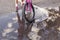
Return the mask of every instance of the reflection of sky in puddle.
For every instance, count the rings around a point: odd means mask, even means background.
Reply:
[[[17,15],[13,13],[8,15],[2,15],[4,16],[0,17],[0,40],[17,40],[17,34],[18,36],[17,31],[18,26],[17,19],[15,16]]]

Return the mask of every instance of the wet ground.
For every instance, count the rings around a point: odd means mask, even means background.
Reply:
[[[0,19],[0,40],[18,40],[18,31],[17,30],[19,26],[18,26],[16,14],[14,11],[13,13],[12,13],[5,15],[1,16]],[[46,28],[39,31],[38,34],[40,38],[40,40],[60,40],[60,17],[58,17],[54,15],[52,14],[53,15],[49,14],[51,16],[49,17],[54,16],[52,19],[53,20],[54,20],[54,17],[56,17],[55,20],[55,21],[50,21],[52,20],[48,21],[50,20],[45,20],[47,21],[47,25]],[[27,40],[25,37],[24,40]],[[36,29],[35,28],[35,30],[36,30]]]
[[[0,15],[0,40],[18,40],[18,33],[17,28],[18,30],[18,25],[17,21],[16,14],[15,12],[7,14],[3,15]],[[60,17],[55,18],[57,19],[52,18],[55,20],[54,22],[50,21],[47,22],[48,25],[45,30],[40,30],[38,34],[39,34],[40,38],[40,40],[60,40]],[[52,0],[54,1],[50,0],[42,1],[44,0],[42,0],[39,2],[40,1],[36,2],[34,1],[33,3],[38,6],[43,7],[43,8],[46,7],[58,7],[60,4],[60,0]],[[53,16],[52,14],[51,16]],[[36,3],[34,3],[34,2],[35,2]],[[52,3],[51,4],[51,2],[52,2]],[[50,4],[50,5],[49,6],[49,4]],[[55,16],[54,15],[54,17],[55,17]]]
[[[16,14],[15,16],[14,12],[11,16],[11,14],[6,15],[2,17],[0,17],[0,40],[17,40],[17,31],[18,25],[15,19]]]

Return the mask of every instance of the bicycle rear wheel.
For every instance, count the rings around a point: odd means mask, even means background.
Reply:
[[[24,7],[23,14],[24,17],[27,22],[32,23],[34,20],[35,15],[35,11],[33,5],[28,3],[26,3]],[[30,6],[29,7],[29,5],[30,5]],[[28,11],[28,9],[29,9],[29,10]],[[30,11],[30,9],[31,9],[31,10]]]

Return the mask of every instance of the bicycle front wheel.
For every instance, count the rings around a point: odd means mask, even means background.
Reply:
[[[28,3],[26,3],[24,7],[23,14],[23,15],[27,22],[32,23],[34,20],[35,15],[35,11],[33,5]]]

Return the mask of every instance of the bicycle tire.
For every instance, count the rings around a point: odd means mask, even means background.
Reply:
[[[32,12],[33,10],[33,15],[32,20],[28,20],[26,17],[25,13],[25,9],[28,4],[27,2],[24,7],[23,14],[23,15],[27,22],[31,23],[34,22],[35,12],[33,5],[31,3]]]

